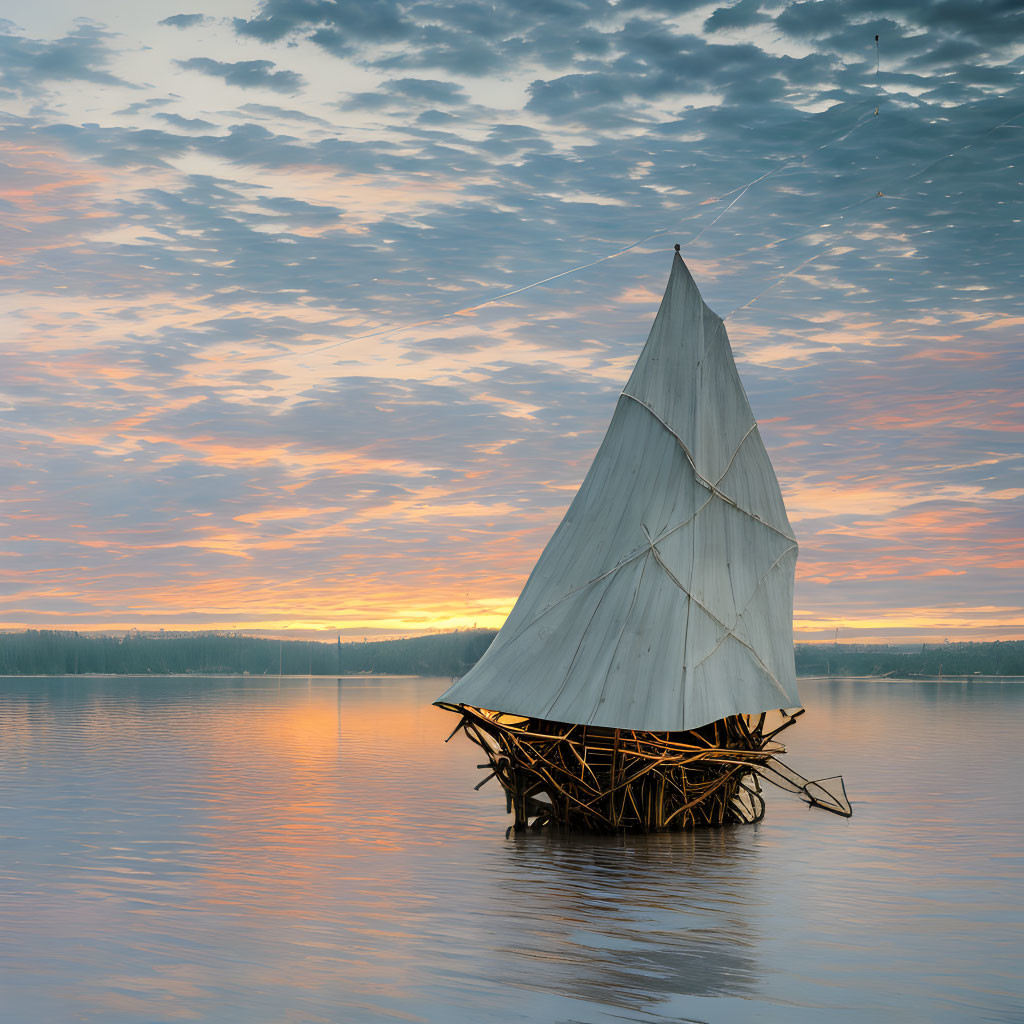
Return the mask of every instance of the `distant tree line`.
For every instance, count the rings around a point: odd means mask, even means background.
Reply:
[[[405,639],[343,643],[272,639],[211,633],[164,636],[131,633],[124,636],[93,635],[67,631],[31,630],[19,633],[0,634],[0,675],[65,675],[89,673],[142,675],[149,674],[242,674],[331,675],[364,673],[459,676],[479,660],[495,635],[494,631],[470,630]]]
[[[490,630],[471,630],[401,639],[344,643],[271,639],[219,633],[196,633],[165,636],[132,633],[120,637],[61,631],[31,630],[19,633],[0,634],[0,675],[144,674],[233,674],[340,675],[361,673],[460,676],[480,659],[496,634]],[[913,651],[845,645],[797,645],[795,653],[797,675],[847,675],[856,676],[1019,675],[1024,676],[1024,640],[978,643],[955,643]]]
[[[797,675],[897,676],[981,675],[1024,675],[1024,640],[1006,641],[953,643],[930,647],[923,645],[919,651],[868,649],[844,645],[797,645],[795,653]]]

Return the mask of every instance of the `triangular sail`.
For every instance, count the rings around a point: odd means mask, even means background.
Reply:
[[[687,731],[728,716],[798,706],[792,643],[792,596],[797,549],[776,479],[737,372],[723,321],[704,304],[693,280],[677,252],[663,301],[647,342],[616,407],[609,429],[581,488],[538,561],[508,619],[481,660],[439,699],[440,704],[478,707],[552,721],[648,731]]]

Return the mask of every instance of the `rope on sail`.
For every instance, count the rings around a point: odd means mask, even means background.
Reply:
[[[795,542],[795,537],[774,526],[743,506],[720,490],[720,485],[728,471],[728,467],[716,483],[712,483],[698,471],[692,455],[683,440],[651,406],[638,397],[623,390],[621,397],[632,400],[649,412],[654,419],[674,437],[682,449],[690,464],[697,484],[708,490],[713,497],[717,497],[721,500],[757,522],[788,540]],[[729,463],[729,467],[743,443],[752,432],[748,430],[734,452]]]
[[[792,546],[786,549],[760,578],[750,600],[738,614],[731,628],[701,604],[704,611],[728,632],[717,644],[715,650],[731,635],[738,640],[734,633],[739,618],[747,609],[769,574],[796,545],[795,537],[776,528],[726,495],[719,488],[740,449],[752,433],[756,432],[756,422],[744,435],[734,450],[725,470],[715,484],[707,480],[698,472],[692,455],[683,441],[647,403],[623,390],[619,399],[629,399],[640,405],[667,431],[676,439],[688,461],[696,482],[708,490],[708,498],[687,518],[663,529],[657,537],[652,539],[645,526],[641,526],[647,543],[624,556],[610,568],[568,591],[557,600],[543,608],[508,638],[509,644],[517,639],[546,615],[565,601],[589,587],[606,579],[628,564],[652,552],[657,562],[668,571],[655,546],[674,533],[695,521],[700,513],[716,496],[750,518],[791,542]],[[694,601],[693,595],[669,571],[670,578]],[[772,682],[781,689],[780,685],[772,674]]]

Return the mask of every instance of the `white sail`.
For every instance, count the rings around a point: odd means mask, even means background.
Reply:
[[[730,715],[800,706],[795,680],[792,633],[793,585],[797,548],[775,476],[737,372],[724,324],[704,303],[682,259],[676,253],[664,298],[647,342],[616,407],[609,429],[579,492],[540,557],[508,619],[481,660],[437,701],[444,705],[465,705],[553,721],[646,731],[689,730]]]

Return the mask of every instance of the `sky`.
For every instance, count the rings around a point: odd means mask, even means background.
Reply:
[[[1024,636],[1024,502],[1021,183],[1024,152],[1024,11],[1011,0],[694,3],[690,0],[280,0],[0,2],[0,480],[0,629],[212,629],[352,639],[501,624],[584,475],[655,315],[677,241],[708,304],[723,317],[800,545],[794,616],[796,640],[911,642]]]

